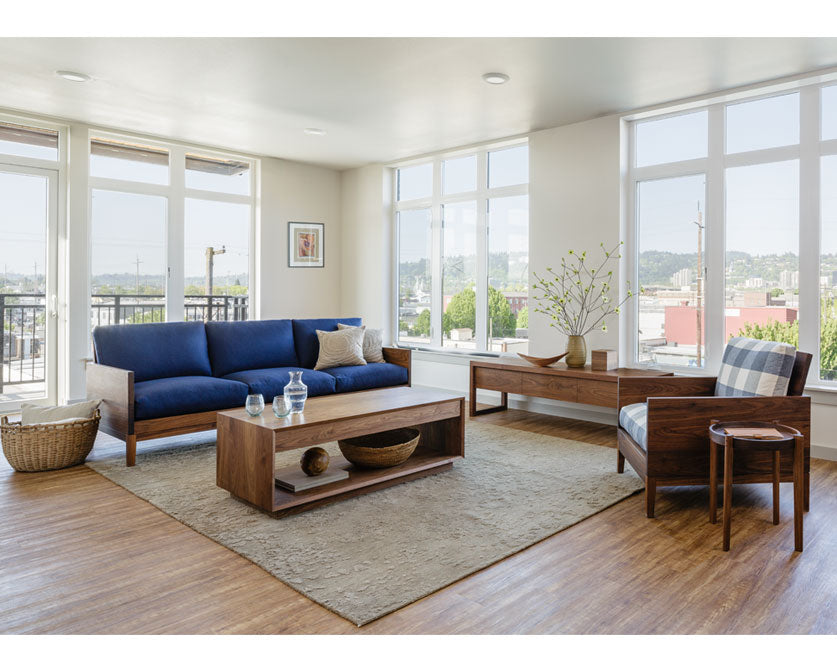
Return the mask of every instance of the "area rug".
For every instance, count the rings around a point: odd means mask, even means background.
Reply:
[[[531,545],[610,506],[644,487],[635,473],[616,474],[614,449],[491,425],[467,423],[465,459],[457,461],[452,470],[277,520],[232,498],[215,484],[215,444],[167,444],[150,451],[142,450],[135,467],[125,468],[123,455],[91,460],[86,465],[192,528],[256,563],[288,586],[360,626],[419,599]],[[277,453],[277,468],[298,462],[301,450]],[[336,444],[325,445],[331,455],[340,455]]]

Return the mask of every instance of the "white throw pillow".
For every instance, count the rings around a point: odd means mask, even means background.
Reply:
[[[351,329],[360,329],[364,331],[363,346],[363,357],[367,363],[385,362],[382,351],[382,329],[371,329],[364,327],[356,327],[349,325],[338,323],[338,330]]]
[[[363,329],[355,328],[356,329],[338,330],[329,332],[320,330],[316,330],[319,341],[319,357],[314,369],[319,370],[334,367],[343,366],[366,365],[366,361],[363,357]]]
[[[95,411],[100,404],[102,400],[93,400],[62,406],[43,406],[25,402],[21,406],[21,425],[28,425],[66,421],[71,419],[88,418],[93,417]]]

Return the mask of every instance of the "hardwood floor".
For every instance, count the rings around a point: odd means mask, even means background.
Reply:
[[[832,522],[837,518],[837,463],[812,459],[812,509],[805,517],[805,551],[794,554],[791,486],[782,484],[781,524],[773,527],[770,485],[736,485],[730,553],[721,552],[721,526],[709,524],[707,487],[660,488],[656,519],[646,520],[640,493],[536,545],[360,629],[295,592],[247,560],[195,532],[84,466],[39,474],[16,474],[3,462],[0,469],[0,633],[778,633],[837,633],[837,535]],[[615,428],[512,410],[471,420],[616,447]]]

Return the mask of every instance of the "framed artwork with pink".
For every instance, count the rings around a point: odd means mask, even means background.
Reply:
[[[288,222],[289,239],[288,244],[288,263],[290,267],[324,267],[324,223],[298,222]]]

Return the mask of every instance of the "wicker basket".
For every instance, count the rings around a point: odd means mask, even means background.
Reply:
[[[92,418],[67,423],[23,425],[19,422],[9,422],[7,417],[3,418],[0,427],[0,441],[7,460],[15,470],[23,472],[35,472],[59,469],[83,463],[92,449],[97,433],[101,414],[96,410]]]
[[[418,429],[412,428],[404,428],[342,440],[338,440],[338,446],[344,457],[350,462],[359,467],[380,468],[395,466],[405,462],[413,453],[420,439],[420,433]]]

